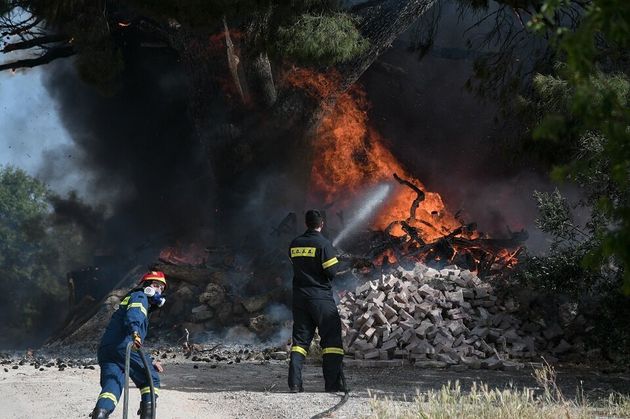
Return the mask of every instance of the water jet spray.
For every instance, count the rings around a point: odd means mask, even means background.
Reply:
[[[392,188],[390,183],[380,185],[367,195],[365,201],[360,209],[332,242],[333,246],[337,246],[344,239],[369,217],[373,214],[390,192]]]

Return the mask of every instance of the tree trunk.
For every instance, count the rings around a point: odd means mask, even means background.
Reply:
[[[342,77],[341,86],[342,92],[348,89],[386,49],[390,47],[396,38],[404,32],[421,16],[433,7],[437,0],[387,0],[383,1],[371,1],[352,10],[362,18],[359,29],[363,37],[370,41],[370,46],[366,52],[360,56],[343,65],[338,69]]]
[[[244,45],[245,49],[246,71],[247,82],[251,92],[254,102],[264,108],[269,108],[274,104],[277,98],[277,92],[273,77],[271,64],[266,50],[269,28],[269,22],[273,10],[270,5],[263,13],[259,13],[254,16],[247,28]]]
[[[273,106],[277,99],[277,92],[273,77],[271,65],[268,56],[266,52],[262,52],[250,58],[247,74],[252,96],[256,99],[259,104],[266,108]]]

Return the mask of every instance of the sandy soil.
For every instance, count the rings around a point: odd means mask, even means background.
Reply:
[[[322,412],[339,402],[342,395],[324,393],[320,366],[308,364],[305,369],[305,393],[291,394],[286,391],[286,361],[276,361],[234,364],[195,362],[179,358],[164,361],[166,370],[162,375],[163,385],[158,406],[158,418],[307,418]],[[70,368],[60,371],[55,367],[44,367],[43,372],[27,364],[14,369],[9,365],[0,366],[0,418],[48,418],[87,418],[99,392],[99,369]],[[346,368],[346,375],[352,391],[350,399],[334,416],[340,418],[366,417],[370,414],[369,400],[371,395],[392,397],[402,403],[413,398],[417,390],[435,389],[448,382],[458,380],[466,387],[474,381],[483,381],[495,387],[504,387],[512,383],[517,386],[536,386],[529,369],[516,372],[470,370],[462,372],[397,367],[399,368]],[[606,374],[589,370],[560,370],[559,383],[570,396],[580,382],[588,395],[595,398],[613,391],[630,393],[630,376],[619,372]],[[130,400],[130,417],[134,417],[139,401],[138,390],[132,389]],[[122,418],[122,402],[111,417]]]

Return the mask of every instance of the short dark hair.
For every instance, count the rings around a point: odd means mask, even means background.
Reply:
[[[324,219],[323,214],[319,210],[311,209],[306,212],[305,217],[305,221],[306,225],[309,229],[313,229],[317,228],[321,226]]]

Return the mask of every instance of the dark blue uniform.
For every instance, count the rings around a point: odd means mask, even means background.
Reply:
[[[110,320],[98,348],[98,360],[101,370],[100,382],[102,389],[95,408],[105,409],[109,411],[113,411],[121,396],[124,384],[125,352],[128,343],[132,341],[132,333],[137,331],[144,343],[147,334],[149,306],[148,298],[143,290],[134,290],[124,298]],[[143,361],[139,353],[132,350],[130,362],[130,378],[140,390],[142,402],[150,402],[150,390]],[[154,368],[150,368],[156,394],[160,385],[159,375]],[[148,364],[152,366],[152,359],[147,359]]]
[[[336,391],[340,389],[341,371],[344,352],[342,344],[340,317],[332,294],[332,280],[338,268],[338,261],[332,244],[318,231],[309,229],[302,235],[293,240],[290,246],[289,253],[293,266],[293,324],[292,343],[288,382],[290,389],[302,389],[302,366],[317,327],[320,336],[323,358],[323,369],[326,391]]]

